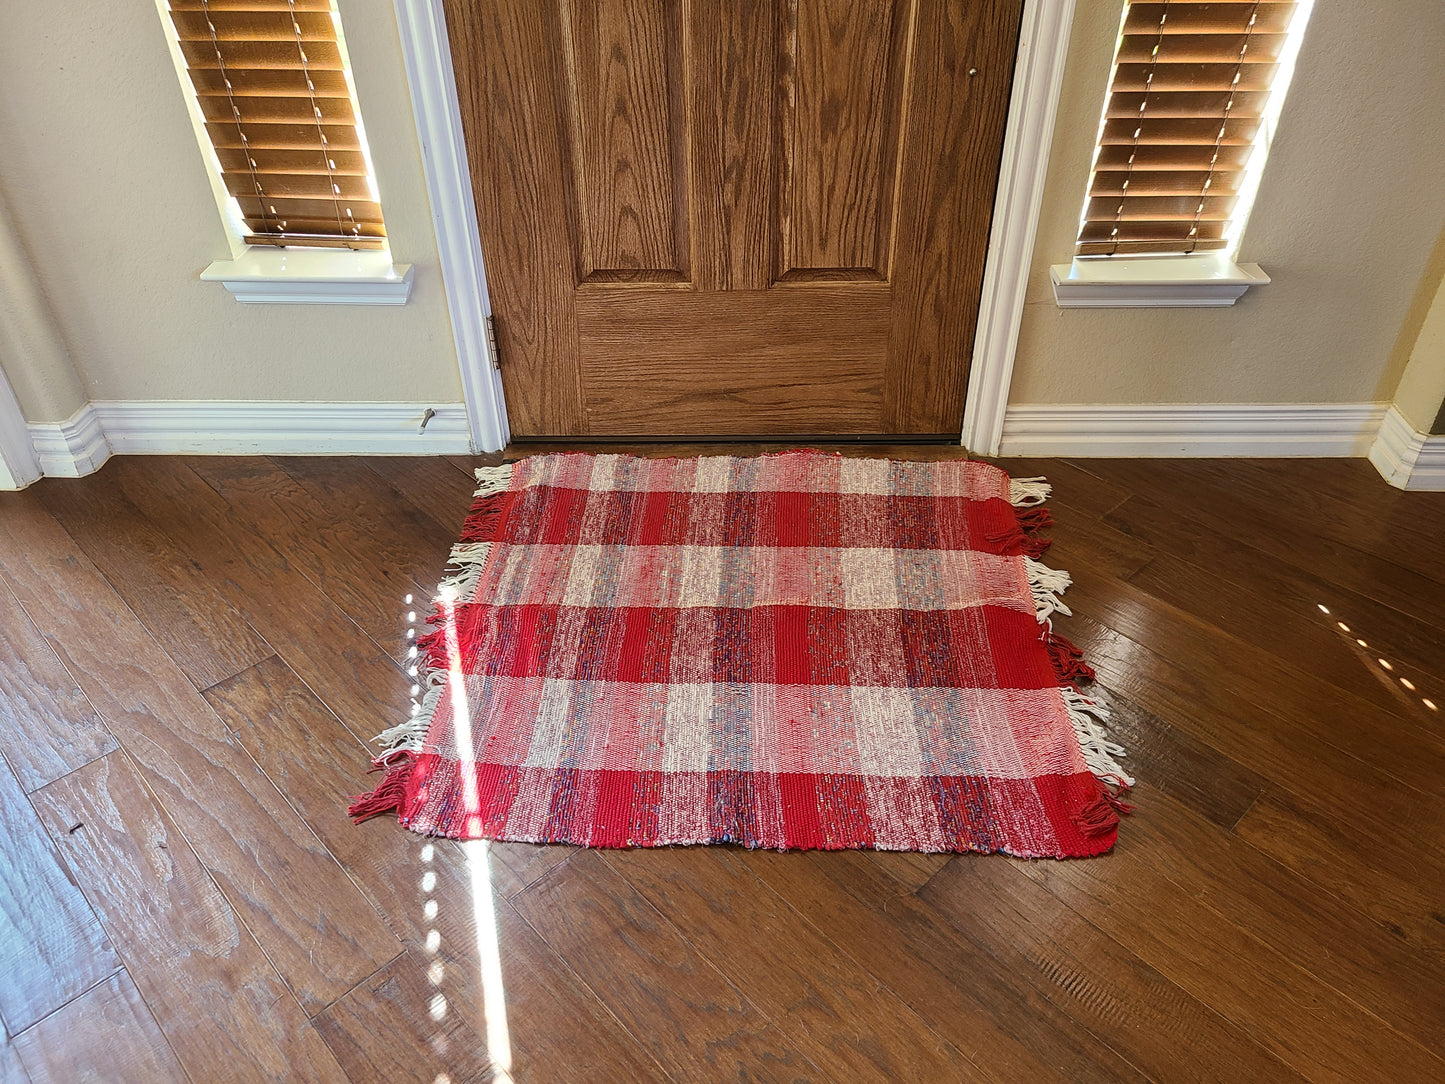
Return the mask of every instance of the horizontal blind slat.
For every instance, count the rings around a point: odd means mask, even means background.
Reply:
[[[1134,170],[1096,169],[1090,185],[1090,196],[1122,195],[1126,193],[1132,196],[1183,195],[1204,192],[1206,184],[1214,194],[1235,192],[1243,181],[1242,170],[1216,168],[1212,173],[1208,168],[1189,170],[1141,170],[1136,166]]]
[[[236,197],[246,218],[271,219],[330,219],[334,229],[336,222],[336,212],[339,207],[342,224],[348,224],[352,221],[382,223],[380,205],[368,199],[340,200],[298,197],[268,196],[263,198],[239,193]]]
[[[225,11],[212,8],[209,17],[204,11],[191,13],[173,11],[173,20],[180,40],[211,43],[212,39],[211,28],[215,28],[215,37],[224,44],[244,41],[296,43],[296,34],[291,15],[287,11],[269,12]],[[308,42],[335,42],[334,24],[329,13],[298,13],[295,17],[295,25],[300,27],[302,40]]]
[[[245,68],[264,69],[299,70],[303,66],[297,45],[293,40],[289,42],[265,41],[261,42],[223,42],[221,55],[228,70]],[[180,41],[179,46],[189,68],[218,69],[222,66],[213,43],[208,39],[204,41],[188,40]],[[341,72],[344,67],[338,46],[333,42],[310,42],[306,44],[307,66],[312,70],[330,70]]]
[[[344,233],[338,234],[336,220],[334,216],[319,218],[308,218],[302,217],[287,219],[287,235],[322,236],[329,234],[337,236],[385,237],[385,232],[380,223],[357,223],[358,228],[355,234],[348,228]],[[279,236],[274,221],[259,216],[246,219],[247,226],[256,233],[274,237]]]
[[[270,124],[254,123],[243,127],[250,147],[253,151],[268,149],[320,149],[316,124]],[[326,137],[326,146],[340,150],[360,150],[360,143],[354,125],[323,125],[322,130]],[[209,122],[205,126],[216,148],[241,148],[242,144],[235,122]]]
[[[1116,223],[1112,221],[1090,221],[1085,223],[1080,236],[1081,241],[1107,241],[1114,235],[1120,240],[1157,242],[1172,241],[1182,244],[1187,243],[1191,235],[1191,225],[1190,221],[1167,220],[1130,220]],[[1201,240],[1222,238],[1226,223],[1219,221],[1199,222],[1197,235]]]
[[[1268,90],[1278,69],[1278,64],[1271,62],[1260,63],[1248,62],[1241,66],[1233,61],[1217,63],[1179,63],[1158,65],[1151,82],[1147,80],[1151,65],[1144,63],[1116,65],[1112,86],[1113,91],[1142,91],[1147,87],[1152,90],[1207,90],[1227,88],[1232,85],[1236,69],[1240,72],[1239,90]]]
[[[1252,0],[1229,3],[1214,2],[1190,3],[1174,0],[1167,5],[1160,3],[1131,3],[1124,27],[1126,33],[1157,32],[1161,16],[1167,14],[1164,26],[1165,34],[1200,33],[1243,33],[1248,27],[1251,14],[1255,9]],[[1292,2],[1259,3],[1254,28],[1255,32],[1282,33],[1287,30],[1297,5]]]
[[[1284,46],[1287,34],[1205,34],[1159,35],[1152,33],[1125,33],[1120,43],[1117,62],[1123,63],[1218,63],[1237,60],[1243,49],[1248,59],[1258,62],[1277,60]],[[1153,55],[1157,44],[1158,55]]]
[[[259,96],[233,100],[225,96],[197,95],[203,115],[207,121],[234,123],[238,118],[243,123],[290,123],[315,125],[318,120],[331,125],[354,124],[355,119],[349,98],[318,97],[314,102],[308,97]],[[320,119],[315,114],[314,109],[320,109]]]
[[[212,12],[226,11],[288,12],[291,6],[286,0],[209,0],[208,5],[201,0],[170,0],[170,8],[173,13],[182,12],[200,12],[209,8]],[[331,9],[329,0],[295,0],[296,11],[329,13]]]
[[[1218,196],[1150,196],[1133,194],[1125,196],[1099,196],[1090,198],[1086,205],[1086,215],[1089,221],[1122,222],[1194,221],[1197,213],[1199,222],[1226,222],[1236,201],[1233,194]],[[1197,211],[1202,203],[1204,210]]]
[[[1116,92],[1110,95],[1107,114],[1110,118],[1136,118],[1142,115],[1154,118],[1222,117],[1227,111],[1231,117],[1262,117],[1270,96],[1267,91],[1231,91],[1227,89],[1204,91],[1188,91]]]
[[[1221,123],[1218,119],[1196,118],[1163,118],[1156,120],[1147,117],[1141,121],[1114,119],[1105,121],[1100,141],[1103,145],[1136,143],[1135,133],[1138,129],[1137,143],[1148,144],[1214,145],[1221,129]],[[1252,143],[1259,126],[1259,119],[1231,119],[1223,124],[1224,135],[1220,142],[1227,145],[1246,145]]]
[[[366,176],[350,175],[259,173],[254,176],[248,171],[223,173],[227,189],[233,196],[252,196],[256,195],[255,184],[259,181],[263,192],[270,197],[302,197],[362,201],[371,199],[371,188]]]
[[[1178,242],[1173,240],[1152,242],[1120,242],[1116,244],[1108,242],[1088,242],[1080,243],[1077,250],[1077,256],[1099,256],[1141,254],[1157,254],[1164,255],[1181,253],[1185,248]],[[1221,239],[1202,239],[1190,246],[1191,251],[1199,252],[1220,250],[1226,247],[1228,241]]]
[[[1227,145],[1216,148],[1212,145],[1151,145],[1134,146],[1125,145],[1101,145],[1095,165],[1096,170],[1117,170],[1128,169],[1132,157],[1134,171],[1207,171],[1217,150],[1216,170],[1242,170],[1248,160],[1251,148],[1247,146]]]
[[[307,72],[299,68],[289,69],[249,69],[228,67],[224,78],[218,69],[190,69],[189,74],[197,94],[229,94],[238,97],[287,96],[302,96],[311,93],[307,85]],[[344,73],[338,70],[313,70],[309,73],[316,95],[328,97],[349,97],[350,91]]]
[[[286,150],[270,148],[260,157],[255,157],[257,171],[264,175],[278,174],[283,175],[318,174],[325,177],[329,173],[341,176],[367,176],[367,167],[364,156],[358,151],[348,151],[332,148],[327,152],[314,148],[299,150]],[[251,168],[244,150],[232,148],[218,148],[216,152],[223,171],[249,173]],[[334,163],[328,171],[328,161]]]
[[[283,238],[271,235],[247,234],[243,239],[249,245],[270,245],[280,247],[342,248],[358,250],[378,250],[384,248],[386,243],[383,237],[355,236],[306,235],[294,234]]]

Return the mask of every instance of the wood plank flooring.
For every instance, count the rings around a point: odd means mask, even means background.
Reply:
[[[999,856],[751,852],[725,847],[632,852],[422,840],[385,818],[352,826],[345,797],[369,789],[367,738],[406,715],[407,610],[420,610],[470,502],[472,459],[118,458],[85,480],[47,479],[0,504],[0,1081],[666,1081],[1440,1081],[1445,1073],[1445,495],[1393,491],[1362,461],[1004,461],[1010,472],[1055,483],[1052,563],[1075,576],[1059,628],[1086,650],[1139,783],[1115,853],[1092,861],[1030,863]],[[952,458],[957,448],[852,446],[844,454]],[[739,449],[673,444],[629,449],[653,456]]]

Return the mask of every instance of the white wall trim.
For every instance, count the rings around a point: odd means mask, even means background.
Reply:
[[[1007,410],[999,455],[1007,456],[1144,457],[1359,457],[1368,454],[1386,415],[1386,404],[1280,404],[1016,405]]]
[[[27,425],[17,398],[4,370],[0,367],[0,490],[21,490],[40,477],[41,473]]]
[[[94,401],[69,421],[58,426],[30,425],[45,475],[76,477],[96,470],[110,454],[234,454],[415,455],[466,454],[470,449],[466,408],[461,404],[385,402],[172,401]],[[419,431],[426,409],[436,411],[423,431]]]
[[[486,321],[491,312],[458,99],[441,0],[394,0],[408,83],[410,90],[461,377],[473,450],[501,451],[510,437],[501,380],[490,359]]]
[[[1256,263],[1239,264],[1219,252],[1177,257],[1088,259],[1082,258],[1050,267],[1050,279],[1058,308],[1124,308],[1231,307],[1250,287],[1270,283],[1270,279]]]
[[[1027,0],[1024,10],[985,269],[961,435],[962,444],[979,455],[996,455],[999,450],[1047,171],[1048,158],[1063,79],[1075,0]]]
[[[1445,491],[1445,436],[1433,435],[1425,438],[1409,480],[1405,489],[1440,492]]]
[[[1369,459],[1388,483],[1398,488],[1410,490],[1445,491],[1445,436],[1432,436],[1416,431],[1395,406],[1391,406],[1381,423],[1378,437],[1369,450]]]
[[[202,281],[218,281],[241,303],[298,304],[404,305],[410,296],[414,272],[411,264],[393,264],[389,249],[362,251],[251,246],[248,252],[231,260],[216,260],[199,274]]]
[[[62,423],[29,423],[28,430],[42,474],[49,477],[80,477],[94,472],[113,454],[94,403],[87,403]]]

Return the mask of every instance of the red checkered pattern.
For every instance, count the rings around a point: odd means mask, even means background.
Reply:
[[[926,463],[848,458],[807,451],[755,458],[642,459],[619,455],[548,454],[519,461],[474,506],[457,553],[468,568],[442,602],[421,650],[433,680],[424,739],[391,760],[388,784],[403,823],[424,834],[616,847],[733,842],[752,847],[1002,851],[1028,857],[1091,855],[1111,847],[1117,824],[1107,791],[1086,765],[1057,661],[1038,619],[1025,554],[1031,550],[1003,471],[974,461]]]

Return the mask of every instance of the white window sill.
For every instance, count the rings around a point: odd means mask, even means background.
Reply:
[[[239,301],[246,303],[402,305],[408,300],[413,280],[412,264],[394,265],[387,250],[312,249],[253,246],[236,259],[212,262],[199,276],[204,281],[219,281]]]
[[[1057,307],[1210,307],[1231,305],[1251,287],[1271,281],[1257,264],[1238,264],[1219,253],[1193,256],[1081,259],[1049,268]]]

